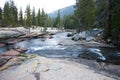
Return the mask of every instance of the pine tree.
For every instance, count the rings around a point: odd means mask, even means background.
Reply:
[[[78,23],[74,15],[67,15],[65,16],[64,16],[63,20],[64,28],[67,29],[77,29],[78,27]]]
[[[36,14],[36,24],[35,24],[37,28],[38,26],[38,16]]]
[[[4,18],[3,16],[4,20],[5,26],[9,26],[12,27],[17,26],[18,20],[18,16],[17,7],[15,6],[14,1],[8,1],[10,2],[6,2],[4,6],[4,10],[3,8],[4,14],[3,12]]]
[[[55,25],[57,28],[61,28],[61,21],[60,10],[58,10],[58,12],[57,16],[55,20]]]
[[[93,25],[100,28],[104,28],[106,23],[107,9],[107,0],[106,1],[104,0],[95,0],[96,8],[96,23]]]
[[[25,18],[26,22],[26,28],[30,28],[32,24],[32,20],[31,13],[30,5],[28,5],[25,12],[26,14],[26,20]]]
[[[41,13],[39,8],[37,15],[37,19],[36,17],[37,21],[37,25],[40,26],[41,26]]]
[[[99,27],[104,28],[105,36],[106,39],[111,36],[110,25],[110,12],[111,4],[111,0],[105,0],[107,1],[100,0],[96,0],[95,4],[96,2],[96,10],[97,8],[96,15],[97,16],[96,19],[97,23]]]
[[[46,15],[44,9],[42,9],[41,18],[41,26],[44,27],[45,27],[45,21]]]
[[[96,8],[97,8],[96,13],[99,14],[104,11],[104,10],[106,6],[106,1],[104,0],[95,0]]]
[[[107,0],[107,11],[106,20],[105,33],[105,37],[107,38],[111,37],[111,29],[110,24],[111,12],[110,14],[111,8],[111,0]]]
[[[46,14],[45,19],[45,27],[50,27],[51,25],[51,18],[47,15],[49,14]]]
[[[22,9],[23,8],[20,8],[19,17],[19,26],[24,26],[23,14]]]
[[[48,16],[45,12],[44,19],[44,31],[46,31],[49,23]]]
[[[111,0],[111,5],[110,16],[111,14],[110,19],[110,27],[111,31],[110,29],[112,40],[112,42],[119,47],[120,47],[120,0]]]
[[[15,5],[14,1],[10,1],[9,4],[10,4],[9,8],[10,10],[9,15],[10,13],[10,26],[13,27],[17,26],[18,22],[18,16],[17,7]]]
[[[0,6],[0,28],[2,25],[2,19],[3,21],[2,14],[2,10]]]
[[[15,21],[15,26],[17,26],[18,22],[18,12],[17,8],[14,3],[13,1],[13,4],[10,4],[14,6],[12,7],[13,9],[13,13]]]
[[[47,29],[47,22],[48,24],[47,20],[48,16],[45,12],[43,8],[42,10],[41,17],[41,26],[44,27],[44,31],[48,30]]]
[[[6,2],[4,6],[3,12],[5,12],[3,14],[4,18],[3,16],[4,20],[4,24],[5,22],[4,26],[10,26],[10,12],[9,14],[10,11],[9,6],[9,2]]]
[[[75,15],[77,15],[80,26],[84,28],[84,29],[88,29],[92,28],[95,18],[95,5],[94,0],[77,0],[76,3],[76,8]]]
[[[33,8],[32,15],[32,26],[36,26],[36,17],[35,12],[35,8]]]
[[[50,27],[54,26],[52,24],[52,19],[49,17],[47,17],[47,19],[48,25],[46,26]]]

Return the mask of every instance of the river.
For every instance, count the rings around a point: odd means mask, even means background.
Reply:
[[[80,57],[84,58],[96,60],[96,59],[105,60],[106,60],[106,55],[114,51],[119,52],[117,49],[107,48],[86,47],[82,45],[75,44],[75,42],[71,40],[71,37],[67,37],[68,32],[60,32],[62,33],[57,33],[51,37],[54,37],[52,38],[45,38],[31,39],[20,42],[14,45],[15,46],[22,48],[24,48],[28,50],[24,53],[29,54],[36,54],[47,57],[56,58],[82,58]]]
[[[59,32],[52,36],[52,38],[43,38],[31,39],[27,39],[24,41],[19,42],[14,45],[4,46],[5,47],[0,47],[0,53],[2,53],[12,48],[13,47],[17,47],[15,46],[25,49],[27,49],[26,54],[36,54],[47,57],[56,58],[83,58],[95,60],[104,60],[102,61],[106,60],[106,57],[108,54],[113,52],[113,53],[117,54],[118,59],[120,56],[120,51],[117,49],[107,48],[91,47],[87,47],[79,44],[75,44],[80,42],[77,42],[73,41],[72,42],[71,37],[67,37],[68,32]]]

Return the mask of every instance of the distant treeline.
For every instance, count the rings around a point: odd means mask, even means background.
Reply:
[[[36,26],[40,26],[44,27],[47,26],[51,26],[50,19],[46,13],[45,13],[44,9],[40,10],[40,8],[36,14],[35,9],[34,7],[32,11],[30,8],[30,5],[27,5],[26,8],[24,15],[23,14],[22,8],[21,7],[19,13],[18,10],[14,2],[15,1],[9,0],[11,1],[7,1],[5,4],[3,9],[0,8],[0,26],[3,27],[14,27],[23,26],[27,28],[29,27]]]

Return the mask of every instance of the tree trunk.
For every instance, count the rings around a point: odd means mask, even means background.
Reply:
[[[110,28],[111,30],[110,25],[110,16],[111,4],[111,0],[108,0],[108,4],[107,8],[108,6],[107,15],[106,25],[105,32],[106,38],[110,37],[111,36],[111,32]]]

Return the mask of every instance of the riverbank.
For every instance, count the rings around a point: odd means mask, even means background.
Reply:
[[[45,37],[50,38],[52,38],[51,34],[52,35],[56,33],[61,32],[61,30],[54,29],[48,28],[48,31],[47,29],[46,33],[41,31],[41,28],[32,29],[31,28],[29,33],[29,30],[22,27],[17,27],[19,28],[0,28],[0,37],[1,41],[0,39],[0,45],[1,43],[10,44],[14,44],[18,42],[26,40],[27,38],[29,39],[40,38],[42,37],[47,38]],[[61,43],[58,43],[63,45],[66,44],[67,41],[67,44],[71,44],[70,43],[78,45],[82,45],[88,47],[107,47],[105,48],[109,47],[112,48],[116,48],[115,46],[107,44],[108,43],[103,43],[92,40],[91,41],[81,40],[74,41],[70,40],[73,38],[67,38],[67,40],[62,40]]]
[[[47,58],[39,56],[35,56],[34,58],[23,61],[21,64],[17,65],[11,66],[5,70],[1,71],[0,72],[0,76],[1,80],[11,80],[9,79],[14,80],[82,80],[80,79],[85,80],[115,80],[120,79],[120,78],[114,76],[110,74],[106,73],[103,71],[95,71],[98,69],[92,69],[87,65],[79,63],[74,61],[70,61],[69,59],[63,59]]]

